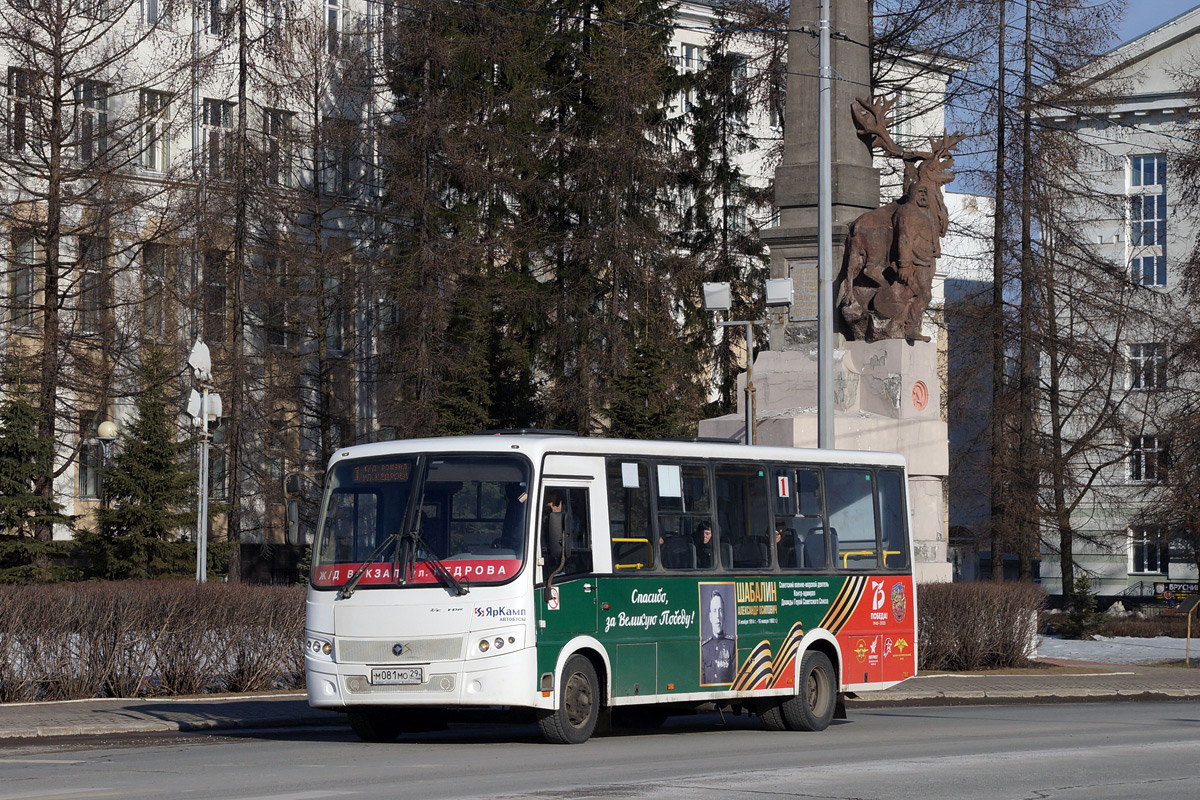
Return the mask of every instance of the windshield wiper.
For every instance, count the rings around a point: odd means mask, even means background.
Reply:
[[[371,566],[380,560],[389,546],[395,545],[400,537],[396,534],[392,534],[382,541],[360,566],[355,570],[341,587],[338,593],[339,599],[348,599],[354,592],[358,584]]]
[[[422,558],[434,574],[439,579],[458,596],[466,595],[469,591],[468,586],[454,577],[446,567],[441,559],[426,546],[422,538],[421,530],[416,529],[403,537],[402,557],[399,559],[400,575],[405,576],[401,582],[405,582],[418,557]]]

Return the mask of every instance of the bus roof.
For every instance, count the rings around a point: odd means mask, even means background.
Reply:
[[[895,453],[885,452],[747,445],[720,441],[638,440],[563,435],[558,433],[493,434],[393,440],[338,449],[330,459],[329,467],[344,459],[436,452],[458,453],[481,452],[521,452],[536,462],[546,453],[607,456],[645,456],[679,458],[718,458],[736,460],[861,464],[905,466],[905,457]]]

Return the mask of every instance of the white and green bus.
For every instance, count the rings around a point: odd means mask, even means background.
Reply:
[[[743,446],[711,442],[635,441],[526,432],[385,442],[342,449],[330,460],[313,552],[306,622],[307,694],[312,706],[347,711],[354,731],[365,740],[388,740],[443,719],[449,709],[532,710],[549,742],[578,743],[588,739],[605,713],[650,724],[703,705],[757,713],[771,730],[824,730],[839,709],[841,693],[885,688],[915,674],[917,659],[911,544],[904,460],[893,454]]]

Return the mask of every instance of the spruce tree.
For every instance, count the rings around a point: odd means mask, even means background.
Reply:
[[[142,390],[137,403],[137,415],[120,439],[120,449],[102,476],[105,506],[97,512],[98,531],[80,536],[83,551],[91,557],[90,574],[107,578],[157,577],[171,570],[171,542],[177,540],[181,530],[194,522],[195,512],[182,510],[190,506],[195,486],[195,475],[184,468],[189,442],[179,440],[175,423],[175,401],[169,396],[173,377],[164,351],[150,349],[145,352],[138,373]]]
[[[54,524],[70,524],[71,518],[65,515],[60,504],[36,491],[37,479],[46,472],[53,456],[54,445],[52,440],[37,435],[38,413],[32,402],[18,389],[0,401],[0,532],[19,538],[34,537],[38,527]]]
[[[0,583],[48,582],[66,577],[64,568],[50,564],[56,545],[38,540],[37,531],[58,524],[72,525],[72,518],[63,513],[63,506],[35,490],[38,478],[46,472],[53,455],[53,441],[37,435],[38,413],[35,406],[18,385],[0,403],[0,535]]]

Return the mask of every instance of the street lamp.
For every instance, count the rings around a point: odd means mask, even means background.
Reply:
[[[769,319],[752,321],[727,321],[717,323],[717,327],[743,326],[745,333],[747,356],[747,381],[745,391],[745,444],[752,445],[756,443],[756,402],[753,374],[754,351],[753,344],[753,326],[771,323]],[[732,306],[731,288],[729,282],[705,282],[702,287],[704,308],[713,313],[730,311]],[[791,278],[767,279],[765,287],[765,302],[768,308],[786,306],[790,306],[793,300],[793,284]]]
[[[213,420],[219,420],[222,413],[221,397],[213,391],[211,358],[208,348],[199,338],[194,345],[187,363],[194,371],[197,387],[191,390],[187,406],[187,410],[199,432],[200,450],[198,485],[198,504],[196,580],[201,583],[206,582],[207,572],[208,481],[209,453],[211,443],[210,424]]]
[[[108,495],[103,483],[104,479],[111,464],[112,446],[119,433],[118,427],[114,422],[106,420],[98,425],[96,438],[101,442],[101,484],[100,488],[102,508],[108,508]]]

